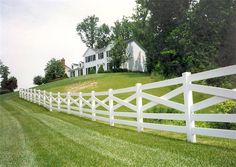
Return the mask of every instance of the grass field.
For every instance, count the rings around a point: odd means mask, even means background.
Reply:
[[[56,112],[50,112],[44,108],[18,98],[16,93],[0,96],[0,166],[83,166],[182,166],[229,166],[231,167],[236,165],[236,140],[223,139],[198,136],[198,144],[192,144],[185,141],[186,135],[173,133],[147,130],[142,133],[137,133],[135,129],[119,126],[111,127],[106,124],[95,122],[90,120]],[[110,87],[117,88],[132,86],[137,82],[151,82],[156,80],[142,74],[108,74],[110,75],[102,74],[103,75],[90,76],[82,78],[74,78],[56,82],[41,86],[40,88],[55,92],[60,91],[67,91],[73,89],[80,90],[85,92],[93,90],[99,91],[106,90]]]

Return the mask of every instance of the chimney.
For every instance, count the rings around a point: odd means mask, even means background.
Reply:
[[[61,62],[63,65],[64,67],[65,65],[65,59],[63,58],[62,57]]]

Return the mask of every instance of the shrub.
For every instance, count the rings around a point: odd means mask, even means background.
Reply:
[[[128,72],[128,69],[124,69],[118,68],[120,69],[112,69],[113,72]]]
[[[8,93],[12,92],[11,91],[7,89],[0,89],[0,95]]]
[[[96,69],[93,69],[93,68],[87,72],[89,73],[87,74],[96,74]]]
[[[14,91],[15,88],[16,90],[17,86],[17,79],[14,77],[10,77],[7,81],[7,85],[6,89],[11,90],[9,91]]]
[[[236,114],[236,101],[234,100],[228,100],[228,101],[221,103],[217,105],[217,111],[218,113],[227,114]],[[210,126],[214,128],[225,129],[229,129],[236,130],[236,123],[226,123],[222,122],[224,123],[212,122],[214,123],[210,123]]]
[[[33,82],[35,85],[39,85],[43,84],[43,77],[41,76],[36,76],[35,78],[34,76]]]
[[[104,73],[104,70],[103,65],[101,65],[98,70],[98,73]]]

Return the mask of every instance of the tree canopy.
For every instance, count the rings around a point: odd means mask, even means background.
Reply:
[[[57,60],[54,58],[50,60],[47,64],[45,70],[45,78],[46,82],[48,82],[58,79],[62,78],[66,76],[65,72],[65,68],[61,61],[59,60]]]
[[[77,25],[76,30],[81,38],[82,42],[84,42],[88,48],[102,48],[108,45],[110,41],[110,29],[108,25],[104,24],[103,24],[100,26],[98,26],[99,18],[94,15],[90,16],[89,16]]]

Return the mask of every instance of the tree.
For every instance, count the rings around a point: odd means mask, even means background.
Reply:
[[[0,60],[0,74],[2,79],[1,84],[1,89],[4,90],[9,90],[5,92],[11,91],[11,92],[15,89],[17,88],[17,79],[14,77],[10,77],[8,80],[8,75],[10,74],[9,69],[9,67],[4,65],[3,64]]]
[[[7,89],[8,83],[8,75],[10,74],[9,69],[10,68],[2,64],[0,67],[0,72],[2,80],[1,83],[1,88],[3,89]]]
[[[149,8],[148,9],[149,1],[150,0],[136,0],[136,3],[135,12],[132,16],[132,20],[133,20],[132,24],[133,38],[135,39],[147,50],[146,55],[146,62],[147,70],[150,74],[154,68],[157,62],[157,60],[155,60],[156,50],[156,45],[157,41],[155,39],[155,35],[154,30],[150,21],[151,17],[151,12]]]
[[[81,38],[82,42],[84,42],[85,43],[87,47],[94,48],[102,48],[106,46],[110,43],[111,37],[111,31],[109,26],[105,24],[103,24],[100,26],[98,26],[99,18],[94,15],[90,16],[89,16],[82,21],[82,22],[78,24],[76,30]]]
[[[7,81],[7,85],[6,89],[10,90],[11,92],[15,89],[17,88],[17,79],[14,77],[10,77]]]
[[[175,55],[161,55],[160,60],[160,66],[159,70],[165,75],[181,75],[182,72],[187,71],[197,72],[218,67],[223,62],[226,64],[227,57],[221,58],[219,60],[219,49],[221,44],[224,40],[224,35],[230,26],[227,26],[228,21],[232,15],[232,12],[235,8],[235,1],[231,0],[226,1],[222,1],[202,0],[192,8],[192,10],[187,12],[180,25],[173,29],[165,39],[165,47],[160,53],[165,53],[169,51],[174,50]],[[231,33],[233,29],[229,29]],[[233,32],[229,35],[233,36]],[[227,45],[227,41],[223,44]]]
[[[77,25],[76,31],[77,31],[79,36],[80,36],[82,41],[86,44],[86,46],[91,48],[95,48],[97,33],[97,24],[99,20],[99,18],[94,15],[90,16],[89,16],[82,21],[82,22]]]
[[[114,45],[110,52],[111,58],[111,62],[110,62],[112,66],[114,71],[118,71],[122,64],[126,62],[128,58],[127,54],[126,56],[126,51],[127,45],[123,38],[122,37],[118,37],[114,42]]]
[[[39,85],[43,84],[43,77],[38,75],[39,76],[34,77],[33,81],[35,85]]]
[[[115,40],[119,38],[122,38],[124,40],[128,40],[132,38],[133,37],[132,22],[131,23],[127,17],[123,17],[121,21],[119,21],[119,20],[115,22],[113,27],[112,28],[112,39]]]
[[[97,28],[97,32],[96,36],[95,40],[96,38],[96,43],[95,47],[97,48],[101,48],[105,47],[110,43],[111,39],[111,32],[109,26],[105,24],[102,24],[101,26]]]
[[[191,5],[192,0],[174,0],[176,1],[168,0],[149,0],[147,6],[147,7],[150,11],[149,27],[149,33],[153,34],[153,36],[150,45],[151,52],[152,53],[148,54],[148,58],[151,63],[149,68],[149,72],[151,67],[153,70],[155,65],[159,65],[167,62],[169,58],[166,54],[163,58],[163,55],[161,53],[164,49],[169,50],[165,48],[169,45],[166,42],[166,40],[169,35],[169,33],[181,24],[184,17],[186,13],[190,8],[190,3]],[[167,58],[167,60],[164,59]]]
[[[54,58],[50,60],[47,64],[45,70],[45,78],[46,82],[48,82],[52,81],[56,79],[59,79],[65,77],[66,73],[65,75],[65,68],[63,64],[62,64],[60,60],[57,60]]]

